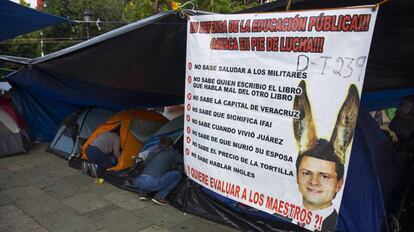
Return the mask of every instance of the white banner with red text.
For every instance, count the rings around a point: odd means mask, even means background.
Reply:
[[[184,157],[186,174],[201,185],[222,195],[271,214],[277,214],[288,221],[311,230],[325,231],[334,230],[343,191],[364,77],[377,12],[367,7],[360,8],[259,14],[216,15],[191,16],[188,21],[187,42]]]

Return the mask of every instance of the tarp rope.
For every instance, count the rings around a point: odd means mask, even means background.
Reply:
[[[286,6],[286,11],[289,11],[290,9],[292,0],[288,0],[288,2]]]
[[[375,3],[376,8],[377,8],[383,4],[389,1],[390,0],[384,0],[380,2],[376,4]]]

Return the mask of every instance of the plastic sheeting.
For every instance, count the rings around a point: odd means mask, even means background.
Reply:
[[[361,100],[361,106],[370,111],[385,109],[393,107],[398,107],[402,100],[405,96],[414,95],[414,88],[410,89],[404,89],[384,91],[374,92],[367,92],[363,93]]]
[[[50,15],[29,8],[7,0],[0,0],[0,26],[1,30],[0,35],[0,41],[13,38],[14,37],[44,28],[49,26],[58,24],[70,21],[64,18]]]
[[[65,104],[47,97],[41,97],[39,96],[35,97],[28,91],[22,88],[13,87],[12,99],[18,111],[23,117],[29,129],[29,133],[32,141],[45,142],[53,139],[58,129],[59,124],[70,114],[76,110],[76,106]]]

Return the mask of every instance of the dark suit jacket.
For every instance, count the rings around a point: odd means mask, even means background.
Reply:
[[[336,222],[338,215],[336,210],[335,210],[326,218],[325,218],[322,225],[322,230],[321,228],[320,232],[335,232]],[[314,230],[317,232],[319,232],[319,230]]]

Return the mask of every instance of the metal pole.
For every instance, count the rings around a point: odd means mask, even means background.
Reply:
[[[90,37],[89,34],[89,23],[87,22],[86,27],[86,31],[87,39],[88,41]]]

